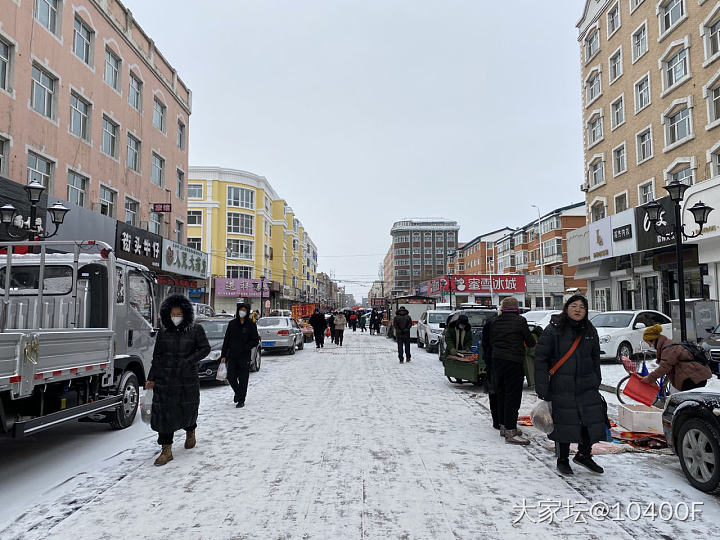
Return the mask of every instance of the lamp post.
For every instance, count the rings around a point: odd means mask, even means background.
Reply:
[[[43,228],[43,219],[37,216],[37,205],[45,189],[43,185],[36,181],[32,181],[24,187],[30,203],[30,216],[25,220],[10,203],[0,207],[0,220],[5,227],[6,234],[14,239],[31,240],[36,238],[40,240],[48,239],[56,235],[69,209],[58,202],[48,209],[52,222],[55,226],[53,233],[49,234]]]
[[[543,309],[546,309],[545,301],[546,299],[545,295],[544,278],[544,260],[542,240],[541,233],[541,228],[540,224],[541,216],[539,207],[536,205],[530,205],[535,208],[536,208],[538,216],[537,226],[538,228],[538,239],[539,247],[540,265],[541,287],[542,301],[543,305]]]
[[[264,281],[266,278],[264,274],[260,276],[261,281],[260,294],[260,314],[262,318],[264,311],[263,300],[264,302]]]
[[[699,227],[697,232],[690,234],[685,233],[685,226],[682,222],[681,203],[684,199],[684,195],[689,186],[677,180],[673,180],[664,187],[668,192],[674,208],[675,223],[672,232],[659,232],[658,225],[661,220],[663,208],[661,204],[654,200],[642,205],[647,217],[658,236],[667,239],[675,238],[678,273],[678,294],[680,318],[681,341],[687,341],[686,318],[684,280],[683,239],[689,239],[701,236],[703,227],[707,222],[709,214],[713,209],[700,201],[688,210],[693,214],[695,222]]]

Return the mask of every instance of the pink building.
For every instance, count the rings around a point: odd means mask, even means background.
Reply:
[[[1,0],[0,19],[0,175],[20,183],[35,179],[47,186],[51,195],[185,243],[187,149],[192,94],[134,19],[131,13],[117,0]],[[151,203],[172,203],[172,211],[168,213],[151,213]]]

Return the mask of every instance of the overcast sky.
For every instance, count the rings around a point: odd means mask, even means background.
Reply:
[[[318,247],[321,271],[334,272],[337,279],[372,282],[390,242],[389,231],[393,222],[406,217],[443,217],[459,221],[461,242],[504,226],[522,226],[536,217],[535,203],[545,212],[582,199],[583,167],[579,52],[575,25],[582,14],[583,0],[507,0],[500,2],[481,0],[123,0],[139,22],[194,93],[189,131],[190,165],[216,165],[249,171],[266,177],[279,195],[289,202]],[[369,285],[347,287],[358,298],[366,293]]]

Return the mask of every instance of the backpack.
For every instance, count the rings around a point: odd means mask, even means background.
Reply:
[[[677,346],[681,346],[691,354],[693,358],[689,360],[680,360],[683,362],[695,362],[700,364],[704,366],[709,366],[709,361],[706,352],[695,344],[690,342],[683,342],[670,345],[668,347]],[[664,347],[667,348],[668,346]]]

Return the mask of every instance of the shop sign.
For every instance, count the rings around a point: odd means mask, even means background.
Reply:
[[[567,232],[566,239],[568,266],[575,266],[590,262],[589,226],[585,226],[576,230]]]
[[[215,294],[219,297],[241,297],[248,298],[261,296],[261,280],[240,278],[215,278]],[[266,280],[263,285],[262,296],[269,297],[270,293],[268,283]]]
[[[454,292],[467,293],[488,293],[492,292],[499,293],[526,293],[526,282],[525,275],[501,274],[499,275],[460,275],[452,276],[452,289]]]
[[[152,212],[159,213],[171,213],[172,211],[172,204],[170,203],[153,203],[152,206]]]
[[[125,223],[118,221],[116,227],[115,250],[118,258],[127,260],[145,265],[150,269],[157,270],[161,268],[161,253],[163,240],[161,236]]]
[[[591,261],[596,261],[612,257],[613,255],[611,225],[611,220],[609,217],[590,223],[589,227],[590,257]]]
[[[208,264],[208,257],[206,253],[183,245],[167,239],[163,239],[163,249],[162,270],[185,276],[203,278],[207,276]]]
[[[189,294],[195,296],[205,293],[205,287],[201,287],[199,288],[192,288],[189,290]]]
[[[632,226],[629,224],[613,229],[613,241],[618,242],[629,239],[632,239],[633,235],[632,230]]]
[[[428,282],[424,282],[419,285],[417,291],[419,296],[420,295],[426,296],[428,294],[429,286]]]
[[[198,283],[196,280],[190,280],[182,278],[163,275],[158,275],[157,280],[158,284],[181,287],[192,289],[196,288]]]
[[[635,209],[635,214],[638,251],[652,250],[674,244],[674,234],[673,234],[675,223],[674,205],[669,196],[656,201],[661,204],[662,208],[656,230],[648,219],[645,210],[640,206]],[[665,238],[662,234],[657,233],[671,234],[670,238]]]

